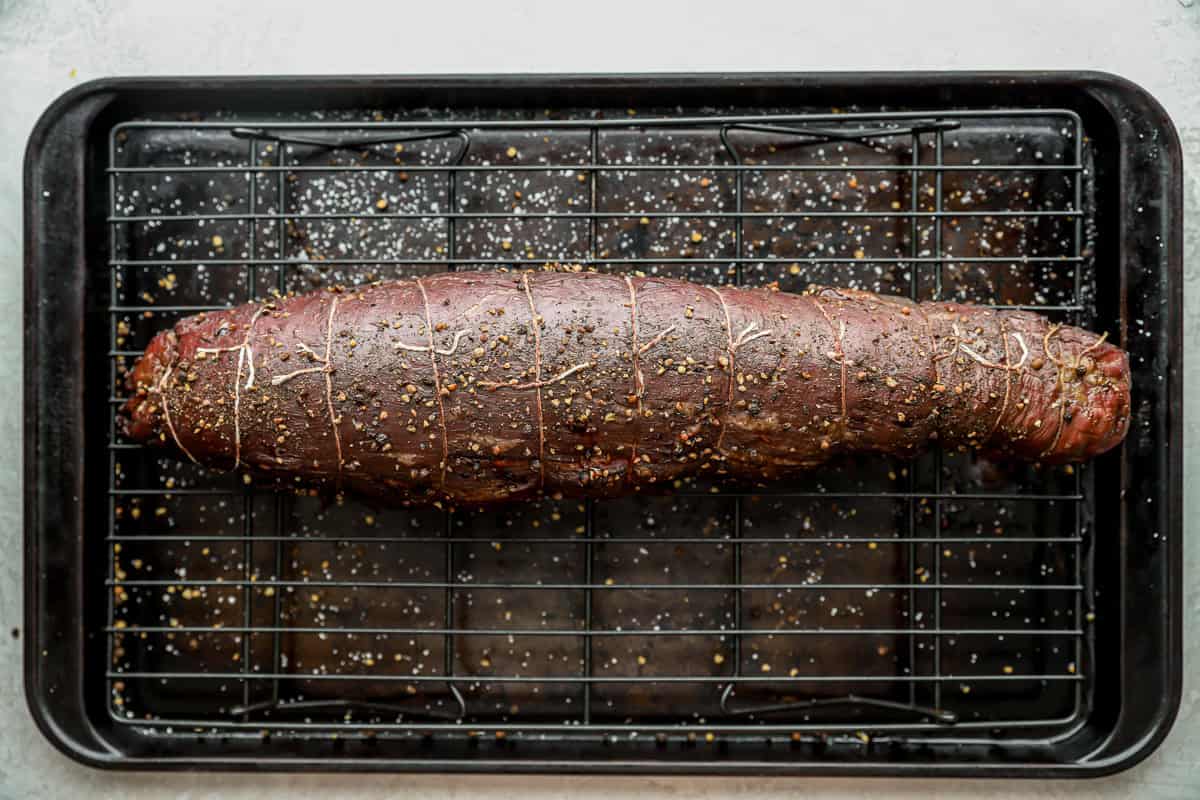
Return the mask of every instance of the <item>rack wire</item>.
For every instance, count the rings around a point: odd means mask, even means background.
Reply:
[[[1088,472],[992,465],[958,454],[832,468],[805,485],[753,492],[684,485],[674,497],[581,503],[548,500],[505,516],[431,510],[394,513],[254,490],[232,476],[207,473],[120,439],[113,424],[109,436],[108,685],[113,719],[156,735],[418,735],[495,730],[511,733],[781,735],[870,730],[929,736],[952,728],[964,736],[1067,729],[1086,713],[1091,678]],[[1087,165],[1080,120],[1067,110],[943,110],[934,112],[547,118],[147,121],[121,123],[111,131],[109,175],[110,407],[123,402],[122,375],[153,332],[179,316],[318,285],[466,268],[537,268],[550,260],[795,291],[813,278],[927,299],[963,299],[1087,322],[1091,275],[1085,240]],[[509,609],[498,619],[477,611],[488,604]]]

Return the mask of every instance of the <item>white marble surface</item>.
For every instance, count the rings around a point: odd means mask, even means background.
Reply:
[[[21,161],[26,138],[40,111],[59,94],[84,79],[116,75],[606,71],[894,69],[921,68],[1089,68],[1113,71],[1139,82],[1159,98],[1181,129],[1187,165],[1186,346],[1191,362],[1200,344],[1200,317],[1196,305],[1200,259],[1200,0],[1046,0],[891,2],[658,3],[605,0],[586,10],[569,2],[522,3],[516,0],[422,4],[392,1],[364,9],[348,4],[222,0],[174,2],[0,0],[0,377],[12,387],[21,379]],[[659,797],[812,796],[855,798],[875,793],[901,797],[1200,797],[1200,680],[1186,680],[1180,717],[1166,743],[1145,763],[1118,777],[1086,782],[921,781],[679,778],[372,776],[105,773],[78,766],[52,749],[35,729],[22,699],[21,642],[7,633],[21,624],[20,410],[19,391],[0,398],[0,438],[13,444],[0,452],[0,554],[0,680],[0,799],[32,797],[323,797],[490,797],[507,794],[534,798]],[[1187,664],[1200,664],[1200,561],[1197,546],[1186,546]],[[1200,454],[1189,450],[1184,462],[1190,481],[1185,513],[1193,521],[1200,510]],[[1187,372],[1186,443],[1196,443],[1200,371]]]

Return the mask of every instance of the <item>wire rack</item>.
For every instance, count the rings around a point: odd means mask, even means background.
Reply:
[[[878,459],[834,466],[799,485],[752,493],[688,485],[669,497],[581,503],[551,499],[501,512],[377,509],[310,496],[265,493],[125,441],[109,427],[108,684],[112,719],[155,736],[318,736],[509,735],[704,737],[798,737],[842,731],[868,736],[987,737],[1067,729],[1086,714],[1092,665],[1088,470],[990,464],[967,454],[935,452],[912,461]],[[1066,110],[827,113],[823,114],[560,116],[531,119],[509,114],[384,119],[382,115],[260,120],[162,120],[121,123],[110,132],[110,407],[123,402],[123,373],[153,333],[182,316],[282,292],[453,269],[535,268],[554,261],[796,291],[813,281],[905,295],[1034,310],[1086,325],[1091,294],[1087,155],[1079,118]]]

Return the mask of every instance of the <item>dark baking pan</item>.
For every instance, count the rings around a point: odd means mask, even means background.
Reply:
[[[1097,776],[1136,764],[1163,739],[1177,711],[1181,671],[1181,155],[1171,120],[1142,89],[1110,75],[1052,73],[562,76],[102,80],[60,97],[31,134],[26,161],[25,683],[30,709],[47,738],[74,759],[101,767],[158,768],[897,775]],[[1132,431],[1121,449],[1072,469],[990,463],[962,454],[934,452],[910,462],[859,459],[765,493],[683,486],[674,496],[577,504],[549,499],[498,512],[387,509],[265,493],[122,441],[112,423],[125,369],[154,331],[187,313],[284,291],[448,269],[535,265],[548,259],[798,290],[813,280],[905,295],[1025,307],[1112,334],[1131,354],[1135,397]]]

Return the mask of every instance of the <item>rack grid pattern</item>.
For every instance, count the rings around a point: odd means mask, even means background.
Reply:
[[[198,473],[118,436],[110,431],[108,645],[113,719],[164,735],[318,735],[333,730],[389,736],[454,731],[772,735],[814,731],[979,732],[1066,727],[1088,706],[1090,584],[1087,468],[986,476],[990,466],[941,452],[861,478],[849,467],[825,483],[760,492],[683,488],[676,497],[686,513],[632,530],[596,502],[547,506],[576,526],[502,524],[447,510],[419,534],[373,525],[370,510],[354,509],[354,526],[338,527],[348,509],[316,509],[323,528],[297,521],[303,498],[259,492],[232,476]],[[112,130],[110,154],[111,406],[124,402],[121,376],[151,332],[178,316],[326,283],[468,268],[534,268],[555,260],[611,271],[640,270],[795,291],[810,274],[927,300],[953,296],[1087,322],[1084,136],[1072,111],[948,111],[925,112],[539,119],[123,123]],[[375,659],[321,644],[332,638],[347,642],[408,641],[428,655],[419,672],[375,669]],[[297,568],[296,547],[383,551],[371,576]],[[816,578],[786,572],[795,547],[883,556],[885,565],[855,574],[837,554]],[[651,562],[708,553],[680,579],[613,567],[634,546]],[[835,508],[825,530],[761,524],[767,510]],[[694,602],[708,611],[692,621],[622,624],[637,599],[675,613]],[[517,608],[520,624],[486,623],[472,609],[486,598],[543,610],[537,625]],[[784,646],[830,651],[814,668],[768,671]],[[528,646],[523,669],[492,668],[493,639]],[[537,563],[528,576],[517,561],[475,569],[482,550],[521,549]],[[979,524],[952,530],[966,507],[1010,516],[1002,535]],[[855,609],[853,597],[888,597],[886,608],[859,608],[857,623],[809,613]],[[686,511],[715,504],[715,532],[695,530]],[[213,698],[206,713],[172,695],[174,687]],[[787,606],[784,623],[769,621],[767,595]],[[1053,714],[1002,713],[1034,707],[1049,691]],[[423,566],[417,575],[390,558],[403,551]],[[347,599],[355,614],[332,610],[324,593]],[[958,652],[973,640],[988,670]],[[990,283],[989,270],[1024,276],[1005,285]],[[398,625],[394,604],[423,605]],[[807,254],[789,251],[789,236],[813,245]],[[1048,274],[1063,287],[1057,296],[1039,286]],[[642,644],[668,661],[646,665]],[[871,529],[891,514],[895,528]],[[785,568],[764,567],[767,551]]]

